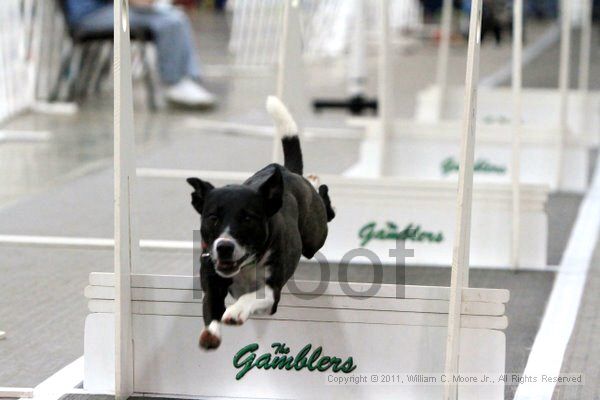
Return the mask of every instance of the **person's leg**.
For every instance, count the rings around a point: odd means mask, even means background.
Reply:
[[[191,27],[185,14],[176,8],[143,10],[136,8],[130,8],[130,23],[133,30],[137,27],[148,28],[154,33],[158,56],[159,69],[162,81],[168,85],[174,84],[186,77],[197,79],[200,77],[200,70],[194,46]],[[87,32],[104,31],[113,27],[113,5],[108,5],[83,18],[76,26],[76,29],[83,30]]]
[[[77,30],[88,32],[105,31],[113,29],[114,16],[113,5],[107,5],[88,15],[79,21],[74,27]]]
[[[159,73],[164,84],[168,86],[166,93],[167,98],[171,101],[189,106],[209,106],[215,103],[214,96],[200,85],[192,80],[200,78],[200,69],[194,47],[191,27],[185,15],[177,9],[159,10],[152,9],[144,10],[131,8],[130,13],[130,24],[132,29],[141,28],[148,28],[153,32],[157,49]],[[77,28],[90,32],[112,30],[113,26],[113,6],[109,5],[91,14],[78,23]]]
[[[500,45],[502,40],[502,30],[501,26],[499,22],[495,22],[494,28],[493,28],[496,44],[496,45]]]
[[[155,44],[157,48],[159,69],[163,82],[168,85],[175,84],[187,77],[195,79],[200,78],[200,69],[193,41],[192,31],[187,16],[177,8],[147,10],[132,8],[130,12],[130,21],[132,29],[139,27],[148,27],[153,33],[155,37]]]

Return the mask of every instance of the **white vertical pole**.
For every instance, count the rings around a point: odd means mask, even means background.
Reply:
[[[438,90],[438,94],[436,115],[436,119],[440,119],[443,118],[447,93],[447,85],[448,69],[450,50],[451,33],[453,6],[453,0],[443,0],[441,20],[440,39],[437,62],[436,81]]]
[[[581,100],[581,112],[583,115],[581,129],[577,131],[586,133],[589,128],[590,113],[589,98],[589,80],[591,56],[591,49],[593,9],[593,0],[582,0],[582,11],[581,34],[578,86]]]
[[[13,25],[14,16],[12,13],[15,7],[15,3],[11,1],[4,1],[0,7],[0,21],[2,22],[3,32],[0,33],[0,39],[3,43],[0,44],[3,60],[0,58],[0,64],[3,68],[2,75],[5,75],[0,77],[3,81],[4,85],[3,90],[5,109],[3,113],[5,117],[11,116],[14,111],[14,90],[13,92],[15,78],[14,73],[14,66],[19,60],[15,57],[16,49],[15,41],[13,39],[15,28]]]
[[[465,90],[465,104],[462,129],[460,166],[458,188],[456,233],[453,254],[451,277],[449,314],[445,364],[445,372],[448,377],[459,372],[460,338],[460,325],[463,288],[468,287],[472,197],[477,101],[477,89],[479,74],[479,59],[482,7],[482,0],[472,0],[471,7]],[[451,380],[445,383],[444,400],[456,400],[458,396],[458,386]]]
[[[282,33],[280,42],[277,83],[276,91],[277,95],[286,105],[294,116],[300,127],[307,115],[308,102],[305,95],[305,83],[303,66],[302,43],[302,35],[300,21],[300,9],[299,0],[285,0],[285,7],[283,17]],[[281,139],[276,131],[274,137],[272,158],[274,162],[282,162]]]
[[[390,22],[389,20],[390,0],[380,0],[380,28],[378,86],[378,102],[379,134],[376,140],[378,140],[378,150],[379,156],[377,170],[378,176],[383,176],[385,172],[387,160],[386,143],[391,129],[393,129],[393,120],[392,93],[393,87],[391,47],[390,40]]]
[[[581,33],[581,39],[579,57],[579,90],[586,93],[589,89],[590,77],[590,58],[592,43],[592,0],[582,0]]]
[[[515,269],[519,269],[520,241],[520,159],[521,153],[520,144],[522,129],[522,63],[523,41],[523,0],[514,0],[513,9],[513,60],[512,69],[513,112],[512,157],[512,172],[511,176],[512,186],[512,226],[511,249],[511,264]]]
[[[366,45],[365,8],[365,0],[353,0],[353,12],[352,17],[353,21],[352,28],[352,39],[350,46],[348,81],[348,92],[351,96],[364,94],[367,76],[366,59]]]
[[[582,12],[581,35],[580,51],[579,72],[579,80],[578,85],[581,92],[586,94],[589,89],[590,58],[591,52],[592,22],[593,15],[592,14],[592,0],[582,0]]]
[[[560,137],[558,141],[557,152],[557,175],[556,179],[558,188],[562,187],[562,182],[564,158],[564,148],[566,144],[569,131],[569,123],[568,119],[569,113],[569,98],[570,76],[570,58],[571,36],[571,6],[569,0],[561,0],[561,35],[560,58],[559,81],[560,104],[559,117]]]
[[[42,49],[42,36],[46,28],[45,23],[47,19],[46,16],[47,12],[46,9],[48,5],[47,2],[32,2],[29,7],[28,11],[31,13],[30,44],[30,50],[31,54],[28,69],[28,79],[31,81],[28,96],[29,102],[28,107],[36,101],[36,91],[42,70],[42,58],[43,54]]]
[[[277,72],[278,72],[276,86],[276,95],[283,101],[282,97],[283,95],[287,72],[286,70],[289,66],[287,62],[288,61],[286,54],[288,41],[291,7],[291,0],[285,0],[280,42],[279,43],[279,48]],[[273,163],[281,163],[283,159],[281,148],[281,138],[277,129],[273,133],[272,158]]]
[[[9,115],[13,113],[15,108],[14,87],[15,76],[14,75],[15,64],[18,62],[18,58],[14,56],[17,51],[17,45],[15,40],[13,40],[15,29],[13,25],[14,21],[14,16],[13,12],[15,7],[15,2],[13,1],[6,2],[5,16],[5,20],[3,23],[7,28],[4,34],[4,45],[6,50],[5,54],[5,70],[7,75],[6,82],[6,95]]]
[[[7,84],[8,78],[9,80],[5,59],[9,50],[8,46],[5,44],[4,39],[7,35],[6,29],[8,17],[4,13],[9,3],[0,2],[0,122],[9,115],[8,97],[7,93],[8,91]]]
[[[135,151],[130,48],[129,22],[128,13],[129,9],[128,0],[115,0],[114,5],[114,152],[114,185],[115,250],[114,255],[115,285],[115,394],[117,399],[126,399],[134,392],[133,371],[133,356],[131,298],[131,275],[136,259],[138,242],[135,236],[132,211],[135,179]]]

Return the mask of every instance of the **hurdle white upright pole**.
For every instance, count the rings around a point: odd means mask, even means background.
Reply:
[[[134,392],[131,293],[131,274],[137,258],[138,242],[135,232],[132,209],[136,175],[132,88],[129,22],[128,14],[129,8],[128,0],[116,0],[114,5],[114,190],[115,248],[114,252],[115,292],[115,393],[116,399],[126,399]]]
[[[302,122],[305,118],[307,113],[306,108],[308,103],[306,98],[304,88],[305,83],[302,62],[302,39],[300,21],[300,9],[299,0],[285,0],[285,7],[283,16],[281,40],[280,39],[279,57],[277,69],[277,81],[276,94],[290,110],[295,117],[297,123],[301,126]],[[274,135],[272,158],[273,162],[281,163],[283,160],[281,148],[281,139],[276,131]]]
[[[448,377],[458,372],[460,348],[460,326],[463,289],[469,286],[469,262],[473,181],[477,101],[477,90],[479,75],[479,58],[482,11],[482,0],[472,0],[471,8],[465,89],[465,102],[461,140],[461,150],[457,205],[457,217],[451,276],[449,313],[445,363],[445,373]],[[458,385],[450,379],[444,385],[444,400],[456,400],[458,396]]]
[[[589,127],[589,114],[590,110],[589,103],[589,81],[591,57],[592,32],[593,14],[593,0],[582,0],[582,10],[581,31],[580,52],[578,81],[578,85],[581,101],[582,111],[584,115],[580,132],[585,132]]]
[[[593,4],[592,0],[582,0],[582,12],[581,31],[580,54],[578,84],[579,89],[583,94],[587,94],[589,87],[589,80],[591,56],[592,23],[593,15],[592,9]]]
[[[366,84],[368,73],[366,63],[366,53],[367,45],[366,41],[365,12],[365,0],[353,0],[352,29],[352,40],[350,44],[348,68],[348,92],[351,96],[362,95],[366,92]]]
[[[438,95],[436,107],[436,119],[440,119],[443,118],[447,91],[448,68],[450,51],[451,33],[452,22],[453,4],[453,0],[443,0],[441,20],[440,39],[437,60],[436,80],[438,91]]]
[[[379,8],[380,12],[379,20],[380,24],[379,54],[378,73],[378,116],[379,122],[377,142],[378,140],[378,156],[377,175],[382,177],[385,173],[387,162],[387,154],[386,147],[387,139],[393,126],[393,109],[392,88],[393,86],[391,46],[390,41],[390,27],[389,18],[390,0],[380,0]]]
[[[571,30],[571,6],[569,0],[561,0],[561,33],[559,79],[560,106],[559,113],[559,124],[560,136],[557,147],[557,187],[560,188],[562,184],[564,157],[564,150],[569,132],[569,123],[568,119],[569,111],[570,64]]]
[[[513,47],[512,52],[513,56],[512,65],[513,114],[512,155],[512,172],[511,176],[512,194],[511,260],[511,264],[515,269],[519,269],[520,239],[520,161],[521,153],[520,145],[522,130],[522,63],[523,41],[523,0],[514,0],[513,9]]]

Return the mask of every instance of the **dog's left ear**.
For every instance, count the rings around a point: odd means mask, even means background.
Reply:
[[[191,195],[192,199],[191,203],[195,210],[200,214],[202,214],[203,205],[207,194],[215,187],[210,183],[202,180],[198,178],[193,177],[187,179],[188,184],[190,184],[195,190]]]
[[[259,188],[259,192],[263,197],[265,201],[265,207],[267,216],[270,217],[279,211],[282,206],[283,198],[283,192],[284,186],[282,174],[279,168],[275,168],[270,176],[263,182]]]

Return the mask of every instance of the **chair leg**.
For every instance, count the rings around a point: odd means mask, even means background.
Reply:
[[[73,101],[77,82],[79,75],[81,67],[81,63],[83,58],[83,46],[74,43],[74,47],[70,65],[69,68],[69,78],[67,92],[67,101]]]
[[[90,78],[87,93],[88,95],[92,93],[100,93],[100,88],[101,82],[100,82],[104,75],[104,70],[106,67],[107,62],[110,69],[110,55],[112,46],[112,42],[102,42],[99,47],[97,61],[93,67],[93,73]]]
[[[81,65],[81,69],[79,75],[77,97],[80,100],[84,100],[86,97],[94,71],[94,61],[98,58],[97,56],[99,52],[101,44],[97,43],[90,43],[86,48],[87,50],[84,55]]]
[[[112,43],[108,48],[108,53],[106,59],[102,60],[101,67],[97,81],[95,83],[94,90],[96,94],[100,93],[101,89],[102,82],[110,76],[111,68],[112,68],[113,50]]]
[[[144,80],[145,82],[148,100],[148,106],[150,110],[154,112],[158,109],[157,97],[155,82],[152,75],[152,68],[149,61],[148,56],[148,42],[141,42],[141,57],[142,57]]]
[[[59,100],[60,90],[63,83],[67,74],[69,69],[69,65],[73,57],[73,49],[69,49],[62,57],[56,78],[55,82],[48,98],[49,102],[55,102]]]

